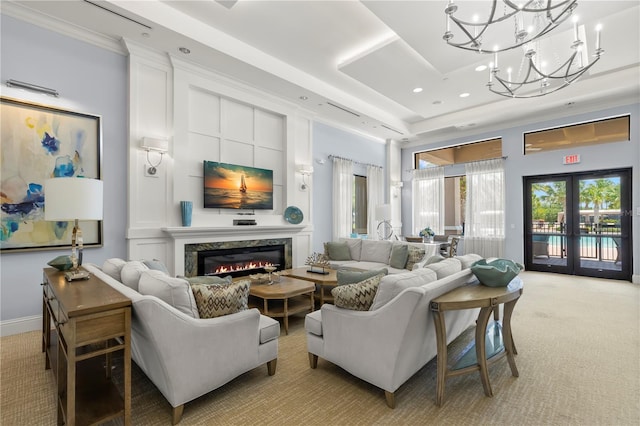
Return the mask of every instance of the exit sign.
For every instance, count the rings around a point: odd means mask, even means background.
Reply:
[[[580,163],[580,155],[578,154],[574,154],[572,155],[568,155],[564,156],[563,160],[563,164],[567,165],[571,164],[575,164]]]

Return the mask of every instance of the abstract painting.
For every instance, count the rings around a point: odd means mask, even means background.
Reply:
[[[2,124],[0,138],[0,251],[39,250],[70,247],[73,222],[44,221],[44,210],[46,195],[43,190],[45,179],[57,177],[86,177],[99,179],[101,175],[101,117],[69,111],[55,107],[26,102],[0,96],[0,120]],[[102,245],[102,221],[89,221],[80,223],[85,247]]]

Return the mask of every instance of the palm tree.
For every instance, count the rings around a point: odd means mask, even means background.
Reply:
[[[619,205],[620,201],[620,186],[610,179],[602,178],[604,179],[586,180],[580,180],[580,200],[584,205],[585,208],[593,207],[594,215],[594,223],[599,225],[600,219],[600,209],[604,206],[610,206]]]

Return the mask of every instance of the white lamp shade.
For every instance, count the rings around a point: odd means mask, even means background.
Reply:
[[[392,219],[391,218],[391,205],[389,204],[384,204],[376,207],[376,220],[380,221],[384,221]]]
[[[148,151],[151,150],[161,152],[168,152],[168,140],[163,138],[149,137],[143,137],[141,143],[141,148]]]
[[[88,178],[66,177],[68,178],[55,178],[46,180],[44,184],[45,204],[45,220],[52,221],[93,220],[102,220],[103,216],[103,182],[100,180]]]

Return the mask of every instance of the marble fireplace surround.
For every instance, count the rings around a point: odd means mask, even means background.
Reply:
[[[267,239],[253,240],[231,241],[214,242],[191,244],[185,244],[184,253],[185,251],[185,266],[184,275],[188,277],[192,277],[197,275],[198,265],[198,252],[203,251],[252,247],[277,246],[284,246],[285,265],[284,269],[290,269],[292,264],[292,238],[280,238],[278,239]]]
[[[174,274],[189,276],[186,270],[188,268],[195,268],[193,274],[197,273],[197,252],[190,252],[187,256],[187,246],[207,245],[207,247],[213,247],[209,244],[216,244],[238,242],[250,242],[288,240],[288,247],[285,247],[285,260],[287,265],[302,261],[295,258],[308,255],[304,253],[292,255],[293,248],[299,251],[298,235],[302,234],[307,225],[289,225],[261,226],[232,226],[210,227],[166,227],[161,230],[171,238],[172,242],[169,254],[169,262],[173,261]]]

